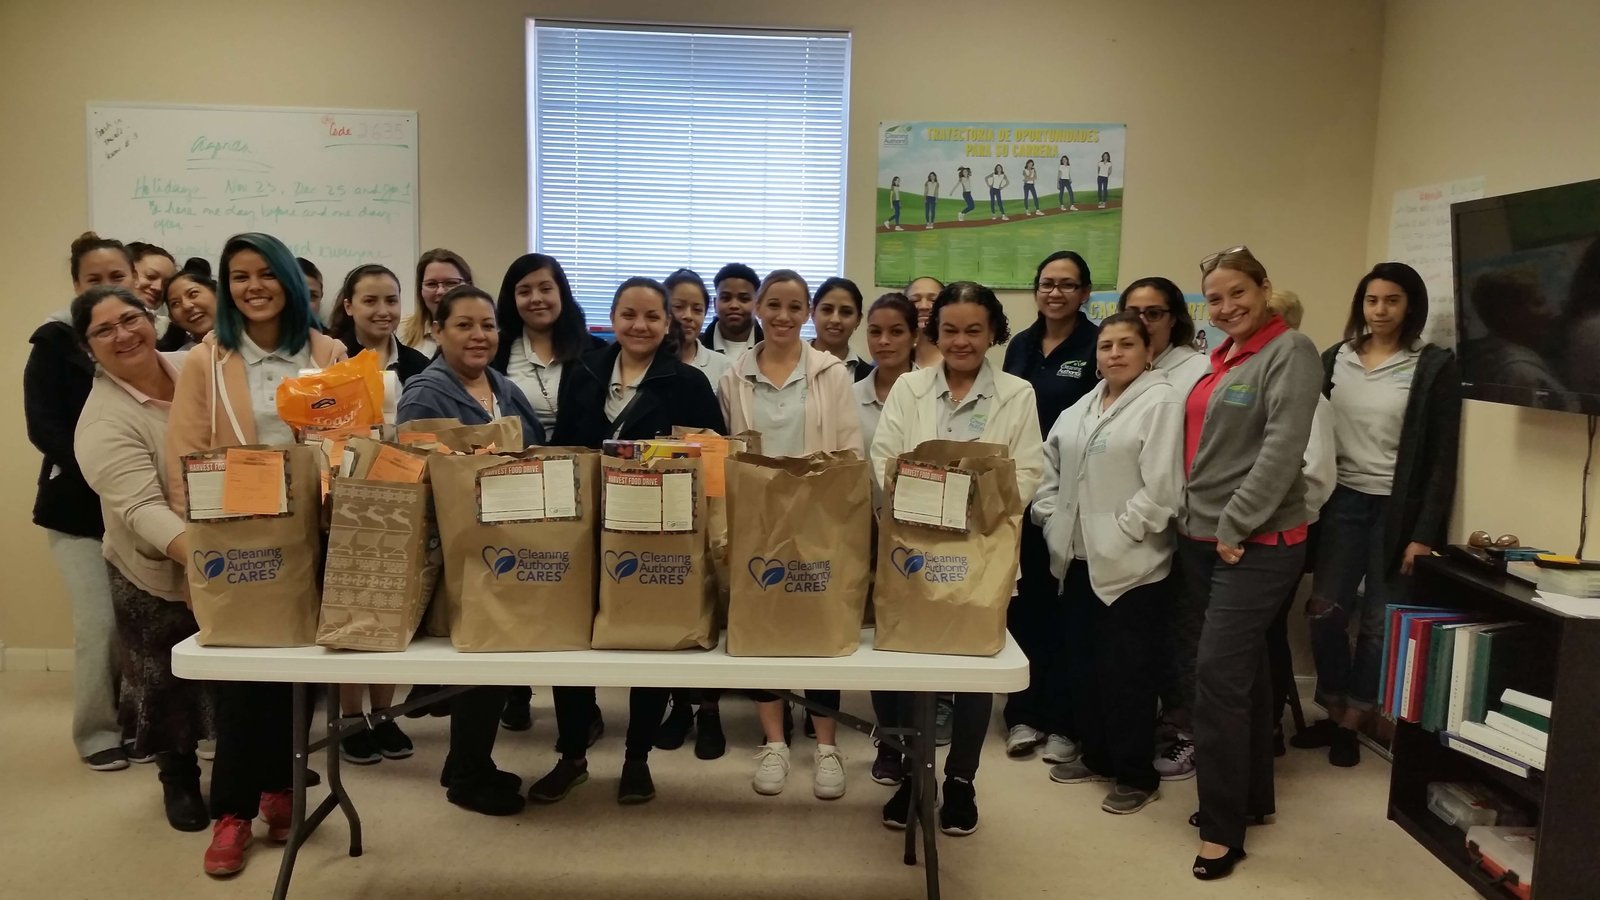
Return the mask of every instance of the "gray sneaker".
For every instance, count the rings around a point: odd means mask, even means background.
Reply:
[[[1183,780],[1193,777],[1195,773],[1195,746],[1191,739],[1181,737],[1168,750],[1154,760],[1154,766],[1163,781],[1174,781]]]
[[[1149,792],[1118,784],[1106,796],[1102,803],[1102,809],[1109,813],[1123,815],[1136,813],[1160,797],[1159,788]]]
[[[1058,783],[1071,784],[1098,782],[1110,782],[1114,780],[1110,777],[1098,774],[1093,771],[1080,760],[1053,766],[1049,771],[1051,780]]]
[[[1047,764],[1062,764],[1074,762],[1080,758],[1081,752],[1079,746],[1064,736],[1056,734],[1050,734],[1045,742],[1042,757],[1042,761]]]
[[[936,701],[935,724],[935,740],[936,746],[941,747],[947,746],[951,743],[953,734],[953,700],[940,695]]]
[[[1016,759],[1026,758],[1032,755],[1035,750],[1045,739],[1044,734],[1031,726],[1019,724],[1011,727],[1008,732],[1006,743],[1006,752],[1009,757]]]

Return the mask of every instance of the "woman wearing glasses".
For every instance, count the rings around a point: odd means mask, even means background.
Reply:
[[[1010,696],[1003,712],[1008,731],[1006,754],[1017,759],[1029,758],[1042,743],[1045,763],[1053,765],[1073,762],[1078,756],[1068,690],[1066,643],[1069,626],[1059,594],[1059,581],[1050,574],[1049,552],[1042,533],[1031,517],[1025,517],[1021,545],[1021,577],[1017,596],[1008,608],[1008,628],[1030,660],[1030,686]],[[1002,370],[1030,382],[1036,401],[1037,422],[1041,434],[1049,432],[1061,414],[1093,389],[1097,379],[1095,358],[1098,329],[1080,309],[1090,294],[1092,279],[1087,262],[1076,251],[1064,250],[1050,254],[1037,266],[1034,284],[1037,319],[1008,344]]]
[[[1169,279],[1158,276],[1139,278],[1129,285],[1118,298],[1117,310],[1136,312],[1149,333],[1151,361],[1156,369],[1166,372],[1170,381],[1185,395],[1197,380],[1210,371],[1209,361],[1195,347],[1195,326],[1181,289]]]
[[[1306,484],[1302,468],[1322,381],[1321,363],[1312,341],[1291,329],[1268,305],[1272,288],[1263,265],[1242,245],[1210,256],[1201,263],[1202,285],[1211,319],[1228,337],[1211,356],[1212,370],[1191,389],[1185,406],[1184,459],[1187,479],[1178,553],[1188,598],[1205,616],[1197,653],[1194,721],[1200,809],[1190,821],[1200,828],[1201,845],[1191,871],[1201,881],[1226,877],[1244,854],[1246,820],[1274,814],[1271,681],[1265,635],[1287,590],[1301,576],[1307,535]]]
[[[431,358],[437,355],[438,349],[432,334],[432,316],[440,298],[454,288],[464,284],[473,285],[472,272],[466,261],[458,254],[448,249],[436,248],[423,253],[417,263],[417,294],[419,301],[401,329],[399,341]]]

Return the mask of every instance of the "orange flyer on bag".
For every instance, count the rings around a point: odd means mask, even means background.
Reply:
[[[282,451],[231,448],[226,451],[222,504],[223,512],[228,515],[263,515],[276,516],[283,512],[286,500],[285,457]]]
[[[276,395],[277,410],[283,421],[295,429],[342,430],[366,429],[382,423],[384,398],[383,376],[375,353],[363,352],[314,374],[288,378],[280,382]]]
[[[707,497],[722,497],[726,495],[726,463],[730,450],[730,441],[722,436],[703,434],[691,434],[680,438],[683,442],[699,446],[701,450]]]
[[[366,480],[408,483],[417,483],[421,481],[426,462],[425,458],[407,453],[390,446],[382,446],[378,451],[366,475]]]

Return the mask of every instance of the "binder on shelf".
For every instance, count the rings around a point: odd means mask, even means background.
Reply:
[[[1492,698],[1503,696],[1503,691],[1508,688],[1532,691],[1547,691],[1550,684],[1550,663],[1546,635],[1534,626],[1523,623],[1516,623],[1509,627],[1480,633],[1473,637],[1477,646],[1474,653],[1472,679],[1465,721],[1482,723]]]
[[[1527,743],[1541,751],[1548,751],[1548,733],[1518,721],[1498,711],[1491,711],[1486,714],[1485,725],[1508,736]]]
[[[1398,718],[1411,722],[1419,722],[1422,717],[1425,695],[1433,675],[1432,641],[1435,630],[1438,626],[1470,619],[1470,615],[1459,613],[1444,615],[1417,616],[1412,620],[1411,631],[1412,673],[1408,679],[1405,699]]]
[[[1452,666],[1450,694],[1445,730],[1454,733],[1459,733],[1460,724],[1468,718],[1467,714],[1472,685],[1472,678],[1478,645],[1475,636],[1483,632],[1510,627],[1517,623],[1499,622],[1464,626],[1457,638],[1454,650],[1455,657]]]
[[[1401,651],[1404,644],[1404,632],[1401,627],[1401,616],[1408,612],[1431,612],[1439,614],[1449,614],[1453,610],[1405,604],[1391,604],[1386,609],[1385,638],[1379,699],[1381,711],[1391,717],[1398,698],[1395,693],[1397,684],[1403,682],[1403,671],[1404,659]]]
[[[1447,747],[1492,766],[1522,777],[1529,777],[1533,768],[1517,760],[1477,744],[1455,733],[1447,732],[1442,735],[1442,739]]]
[[[1476,744],[1536,769],[1543,770],[1545,766],[1545,753],[1528,743],[1505,734],[1482,723],[1469,721],[1463,722],[1459,736]]]
[[[1421,723],[1426,730],[1437,732],[1446,729],[1450,697],[1455,675],[1454,667],[1455,651],[1458,634],[1473,623],[1469,622],[1437,623],[1433,630],[1429,675]]]

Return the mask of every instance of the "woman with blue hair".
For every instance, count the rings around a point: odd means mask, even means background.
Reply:
[[[186,518],[188,505],[181,461],[186,454],[225,447],[258,444],[284,445],[296,440],[291,427],[278,416],[275,399],[278,383],[304,369],[325,367],[346,357],[344,344],[317,331],[308,286],[294,256],[279,239],[259,232],[231,237],[222,248],[215,329],[187,355],[173,393],[166,442],[167,490],[172,511]],[[257,809],[266,821],[268,841],[285,842],[291,831],[292,697],[290,685],[242,682],[217,683],[218,733],[209,804],[214,821],[212,842],[204,857],[204,871],[213,876],[233,875],[243,868]]]

